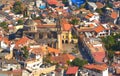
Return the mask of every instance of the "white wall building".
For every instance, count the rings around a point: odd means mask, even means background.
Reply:
[[[84,66],[84,71],[88,72],[89,76],[108,76],[108,69],[107,65],[103,64],[88,64]]]
[[[43,62],[43,58],[41,56],[37,55],[36,58],[37,59],[26,61],[25,64],[26,62],[26,66],[27,68],[36,69],[40,68],[40,66],[41,66]]]

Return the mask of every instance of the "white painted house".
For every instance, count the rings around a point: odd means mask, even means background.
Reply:
[[[39,66],[41,66],[43,62],[43,58],[39,55],[38,56],[37,54],[36,59],[32,59],[25,62],[26,66],[26,68],[31,69],[37,69],[41,67]]]
[[[108,66],[105,64],[86,64],[88,65],[84,65],[84,71],[88,72],[89,76],[108,76]]]

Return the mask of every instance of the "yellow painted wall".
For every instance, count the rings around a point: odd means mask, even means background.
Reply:
[[[40,76],[40,74],[44,73],[45,74],[49,73],[55,70],[56,66],[55,65],[47,68],[40,69],[33,72],[33,75],[36,76]]]
[[[23,25],[19,25],[15,26],[15,31],[19,30],[17,29],[22,29],[23,27]]]

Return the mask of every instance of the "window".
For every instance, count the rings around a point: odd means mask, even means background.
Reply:
[[[65,37],[68,38],[68,36]]]
[[[35,67],[35,65],[32,66]]]

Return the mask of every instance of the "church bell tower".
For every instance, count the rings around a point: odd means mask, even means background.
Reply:
[[[61,25],[61,20],[60,15],[57,19],[56,28],[57,26],[57,43],[58,49],[62,50],[62,41],[61,32],[62,34]]]

